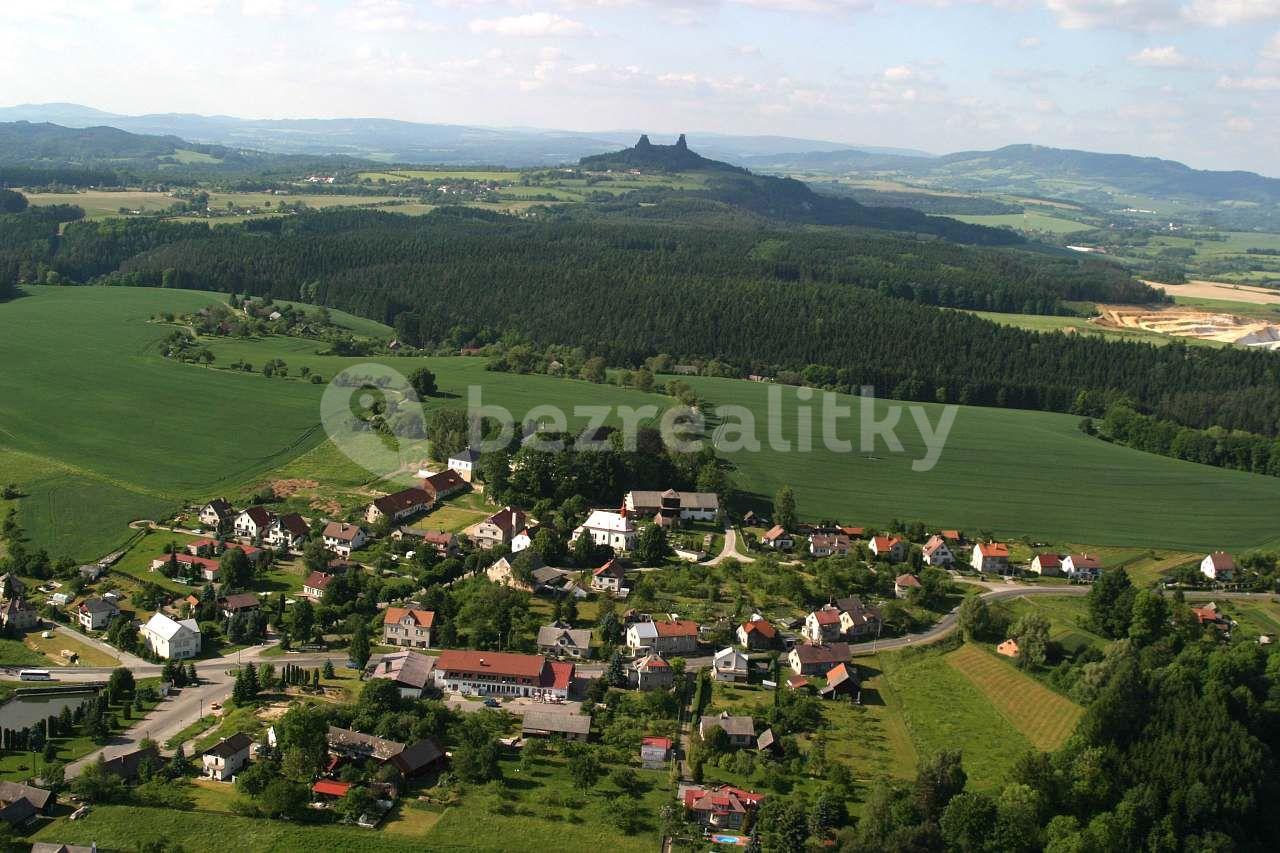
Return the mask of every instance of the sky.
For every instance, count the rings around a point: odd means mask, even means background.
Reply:
[[[936,153],[1026,143],[1173,158],[1199,168],[1246,169],[1280,177],[1280,0],[562,0],[0,0],[0,31],[7,33],[0,59],[0,105],[67,101],[118,113],[183,112],[262,118],[380,117],[429,122],[590,130],[641,129],[660,137],[680,131],[791,135],[854,144],[917,148]]]

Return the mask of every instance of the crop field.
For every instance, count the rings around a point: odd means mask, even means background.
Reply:
[[[992,227],[1008,227],[1018,230],[1048,232],[1056,234],[1067,234],[1080,231],[1090,230],[1091,226],[1073,220],[1041,213],[1028,211],[1023,213],[984,215],[957,215],[950,217],[965,222]]]
[[[902,710],[903,720],[918,753],[924,761],[945,749],[960,749],[971,789],[989,792],[1003,785],[1016,759],[1031,748],[1031,743],[992,703],[989,697],[967,676],[948,662],[947,656],[938,651],[913,650],[883,654],[879,657],[885,673],[885,686]]]
[[[135,190],[116,191],[98,190],[87,190],[73,193],[27,193],[31,205],[71,204],[80,206],[91,219],[118,216],[121,208],[146,212],[164,210],[180,200],[166,193]],[[317,209],[341,206],[372,206],[401,200],[390,196],[378,196],[294,193],[286,195],[277,195],[259,192],[210,192],[208,205],[214,209],[225,208],[229,201],[237,207],[259,209],[269,213],[271,207],[300,202]],[[209,221],[217,223],[230,221],[231,217],[220,217]]]
[[[362,172],[357,175],[357,180],[370,180],[376,183],[382,181],[390,183],[415,179],[428,180],[439,180],[454,179],[499,182],[503,183],[518,180],[521,173],[517,171],[503,170],[457,170],[443,169],[439,170],[411,169]]]
[[[1035,315],[981,311],[968,312],[999,324],[1034,331],[1046,332],[1057,331],[1072,334],[1096,335],[1109,338],[1165,345],[1172,341],[1172,336],[1136,329],[1123,329],[1104,327],[1093,323],[1083,317]],[[1219,343],[1191,338],[1183,338],[1189,344],[1215,346]]]
[[[945,656],[948,663],[972,682],[987,698],[994,708],[1037,749],[1044,751],[1056,750],[1071,735],[1084,712],[1082,708],[1064,697],[1050,690],[1006,661],[972,644],[967,644]]]

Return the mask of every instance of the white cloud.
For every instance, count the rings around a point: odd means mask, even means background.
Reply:
[[[560,15],[544,12],[538,12],[521,15],[488,19],[477,19],[470,22],[471,32],[482,34],[493,34],[498,36],[531,38],[561,36],[574,36],[586,33],[588,29],[583,23]]]
[[[1035,49],[1041,47],[1043,43],[1042,38],[1035,36],[1029,36],[1019,39],[1018,46],[1023,49]]]
[[[1184,54],[1175,46],[1167,45],[1156,47],[1147,47],[1129,56],[1128,61],[1132,64],[1140,67],[1176,70],[1191,70],[1199,67],[1200,62]]]
[[[1251,133],[1255,128],[1254,123],[1246,117],[1240,116],[1229,116],[1226,122],[1225,126],[1228,131],[1235,133]]]
[[[1183,11],[1184,17],[1194,23],[1207,24],[1219,27],[1271,19],[1280,18],[1280,0],[1193,0]]]
[[[815,13],[850,12],[863,12],[872,10],[876,4],[876,0],[729,0],[734,4],[772,11]]]
[[[1236,77],[1225,75],[1218,79],[1217,88],[1228,91],[1259,92],[1280,91],[1280,77],[1272,76],[1260,76]]]
[[[1177,20],[1180,14],[1176,0],[1045,0],[1045,5],[1055,16],[1059,25],[1067,29],[1117,28],[1146,30],[1162,28]]]
[[[361,32],[379,33],[384,32],[439,31],[443,28],[440,24],[421,17],[416,7],[403,0],[358,0],[338,13],[338,21],[342,26]]]
[[[1264,60],[1275,61],[1280,62],[1280,32],[1276,32],[1267,43],[1262,50],[1261,55]]]
[[[308,14],[313,14],[317,8],[314,4],[308,3],[301,0],[241,0],[240,8],[243,15],[247,17],[276,19],[291,15]]]

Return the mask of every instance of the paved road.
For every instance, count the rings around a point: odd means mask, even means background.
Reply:
[[[754,558],[737,552],[737,531],[731,523],[726,522],[724,530],[723,548],[719,554],[705,563],[707,565],[716,565],[730,559],[745,563],[754,562]]]

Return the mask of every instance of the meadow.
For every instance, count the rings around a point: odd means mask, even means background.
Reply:
[[[149,212],[165,210],[180,200],[166,193],[140,190],[111,191],[107,190],[85,190],[71,193],[25,193],[32,205],[72,204],[84,208],[87,218],[94,219],[120,216],[120,208]],[[341,206],[375,206],[402,201],[396,197],[331,194],[307,194],[303,192],[280,195],[258,192],[209,192],[209,206],[215,210],[225,208],[228,203],[241,208],[255,208],[270,216],[270,208],[301,202],[312,208],[320,209]],[[217,217],[210,222],[229,222],[233,217]]]
[[[1090,230],[1091,226],[1074,220],[1032,211],[1026,211],[1022,213],[983,215],[955,215],[950,217],[964,222],[992,227],[1007,227],[1022,231],[1045,232],[1056,234],[1068,234],[1076,232]]]
[[[190,312],[222,296],[177,290],[30,287],[26,296],[0,306],[0,337],[14,344],[15,367],[0,377],[0,478],[32,492],[16,504],[33,542],[76,557],[95,558],[129,535],[123,522],[283,478],[338,480],[351,500],[362,500],[362,486],[389,472],[364,472],[330,445],[316,423],[323,387],[296,378],[304,365],[325,378],[370,360],[319,355],[324,343],[293,338],[207,340],[216,360],[210,368],[171,362],[159,352],[158,343],[173,328],[147,319],[160,311]],[[739,488],[760,507],[785,483],[796,489],[800,517],[879,525],[898,518],[1045,541],[1166,549],[1249,548],[1277,540],[1273,519],[1280,515],[1280,480],[1187,463],[1108,444],[1078,432],[1078,418],[1052,413],[961,407],[936,467],[924,473],[910,468],[927,450],[911,416],[904,413],[897,430],[904,452],[825,450],[818,430],[812,452],[770,450],[765,434],[770,388],[781,393],[775,427],[794,445],[802,406],[792,387],[725,379],[684,377],[712,405],[737,404],[753,414],[765,449],[727,453]],[[669,406],[670,398],[609,385],[541,376],[520,376],[486,371],[484,358],[386,358],[377,359],[406,374],[422,363],[436,372],[441,392],[427,406],[467,406],[469,389],[479,389],[482,403],[502,405],[520,419],[536,406],[552,403],[566,412],[570,426],[585,426],[587,414],[574,415],[575,406]],[[271,378],[224,368],[239,359],[258,365],[273,357],[285,360],[293,378]],[[943,406],[915,404],[936,425]],[[839,437],[857,439],[855,420],[842,422]],[[839,395],[838,402],[857,411],[858,399]],[[892,401],[879,400],[875,410],[882,419]]]

